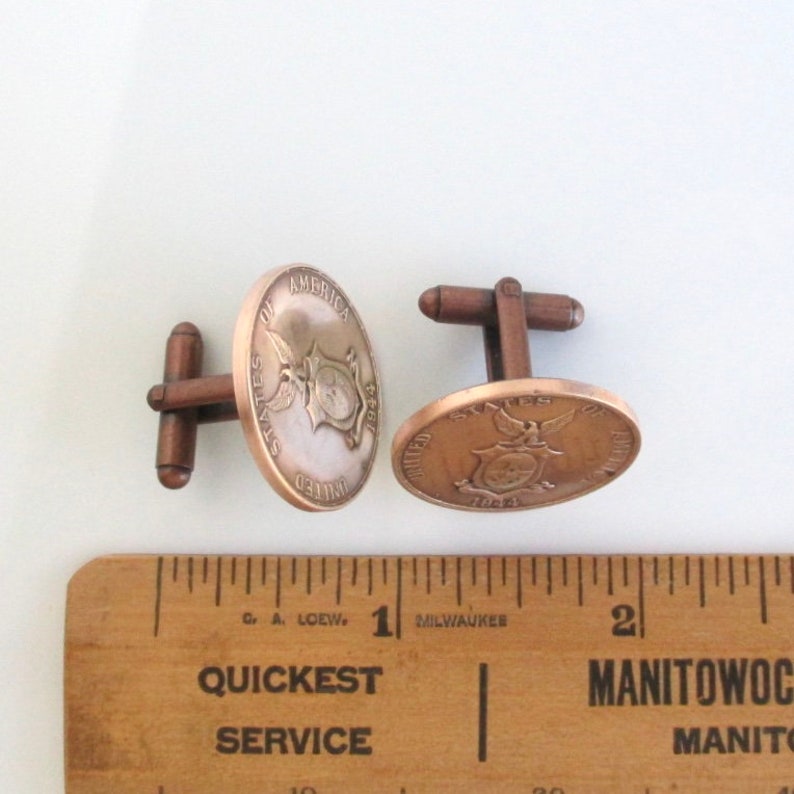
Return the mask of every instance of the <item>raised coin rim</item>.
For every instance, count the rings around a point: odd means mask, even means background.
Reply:
[[[512,512],[545,507],[582,497],[612,482],[620,476],[632,465],[640,450],[641,438],[637,416],[626,402],[606,389],[575,381],[550,378],[526,378],[503,381],[489,382],[450,394],[427,405],[405,420],[394,435],[391,451],[392,468],[397,479],[406,490],[425,501],[441,506],[469,512]],[[494,508],[462,505],[434,497],[415,487],[403,474],[401,460],[405,447],[416,434],[453,411],[464,409],[472,404],[529,395],[540,396],[581,398],[600,404],[620,414],[633,432],[635,443],[631,454],[618,472],[607,480],[582,491],[536,504]]]
[[[336,510],[346,505],[359,494],[369,477],[372,470],[382,424],[382,403],[380,393],[380,380],[372,346],[369,337],[358,313],[345,291],[328,274],[313,266],[301,263],[294,263],[272,269],[260,277],[249,290],[238,315],[233,338],[232,371],[236,404],[245,439],[251,454],[260,471],[277,493],[289,503],[303,510],[314,512],[324,512]],[[341,501],[332,505],[312,501],[294,486],[281,471],[274,461],[262,442],[258,421],[252,410],[250,380],[248,376],[248,356],[262,298],[276,281],[293,270],[307,271],[327,281],[345,301],[359,328],[366,344],[377,392],[378,425],[365,470],[359,484]],[[283,438],[282,444],[289,445]]]

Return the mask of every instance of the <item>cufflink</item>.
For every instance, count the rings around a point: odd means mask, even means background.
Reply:
[[[252,457],[273,488],[290,503],[305,510],[318,511],[339,508],[356,496],[370,474],[380,429],[381,404],[379,380],[371,345],[358,314],[345,293],[329,276],[308,265],[295,264],[269,271],[253,285],[241,308],[234,331],[231,374],[201,376],[203,341],[196,325],[184,321],[173,328],[166,345],[163,382],[152,387],[146,397],[151,408],[160,413],[156,461],[158,478],[166,488],[179,489],[188,483],[194,466],[198,424],[239,418]]]
[[[563,331],[577,327],[585,318],[582,304],[565,295],[525,293],[515,278],[502,278],[493,290],[440,286],[425,291],[418,302],[422,312],[437,322],[482,325],[489,382],[450,394],[422,408],[403,423],[392,440],[392,464],[397,479],[411,494],[438,505],[472,511],[504,511],[534,508],[566,501],[586,494],[612,481],[629,467],[640,449],[640,434],[636,415],[622,399],[602,388],[568,380],[532,377],[527,329]]]

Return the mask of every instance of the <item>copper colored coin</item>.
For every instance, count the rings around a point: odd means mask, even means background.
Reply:
[[[233,370],[235,397],[246,441],[260,469],[279,494],[298,508],[315,511],[340,508],[358,493],[370,473],[378,438],[381,412],[378,376],[369,340],[354,307],[339,286],[323,272],[305,265],[292,265],[266,273],[251,289],[238,318],[234,337]]]
[[[416,413],[399,428],[392,445],[392,463],[398,480],[414,495],[440,505],[466,510],[499,511],[526,509],[562,502],[588,493],[614,480],[632,463],[640,447],[640,435],[635,415],[621,399],[602,389],[570,381],[554,379],[530,378],[488,383],[446,396]]]

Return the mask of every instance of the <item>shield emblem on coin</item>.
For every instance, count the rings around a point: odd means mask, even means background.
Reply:
[[[502,408],[493,418],[496,430],[516,440],[512,441],[502,441],[487,449],[471,451],[479,457],[479,463],[471,478],[456,483],[456,487],[462,492],[498,496],[514,495],[522,491],[537,492],[552,489],[554,485],[541,479],[548,458],[565,454],[550,447],[540,436],[560,430],[573,420],[574,412],[570,411],[556,418],[538,423],[532,420],[521,420],[511,416]]]
[[[278,411],[288,409],[297,394],[301,394],[314,431],[321,425],[326,424],[344,433],[349,448],[355,448],[360,442],[363,429],[365,398],[355,351],[351,347],[344,363],[324,355],[315,340],[309,353],[300,363],[288,343],[277,332],[267,332],[281,362],[281,379],[277,391],[267,403],[268,409]]]
[[[328,424],[339,430],[347,432],[353,428],[363,405],[363,400],[356,380],[357,370],[354,351],[349,351],[347,363],[343,364],[324,355],[315,341],[311,353],[304,359],[304,368],[307,376],[306,407],[314,429],[323,424]]]
[[[500,496],[520,489],[541,487],[545,489],[553,486],[538,483],[543,473],[547,457],[563,454],[550,448],[544,443],[533,447],[527,446],[516,447],[509,444],[498,444],[485,450],[472,450],[480,459],[479,465],[472,476],[469,486]]]

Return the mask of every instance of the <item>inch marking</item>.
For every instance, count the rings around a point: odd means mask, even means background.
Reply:
[[[266,600],[280,610],[292,596],[300,594],[330,606],[343,604],[348,587],[367,588],[360,594],[385,599],[395,610],[395,638],[402,639],[406,627],[405,598],[421,593],[434,600],[449,600],[453,606],[463,610],[483,596],[520,613],[541,598],[558,599],[570,591],[572,605],[587,609],[603,597],[626,595],[636,611],[638,638],[646,638],[649,618],[654,619],[656,598],[663,592],[671,596],[691,594],[692,602],[686,609],[709,610],[719,605],[720,591],[737,599],[750,599],[761,626],[773,622],[778,597],[794,594],[794,556],[735,555],[646,557],[634,555],[593,557],[588,564],[588,556],[520,556],[363,557],[189,556],[154,556],[152,634],[161,637],[174,591],[178,597],[203,595],[217,607],[234,606],[244,595],[256,599],[261,589]],[[500,559],[503,589],[498,584]],[[383,587],[389,593],[378,595]],[[689,588],[682,586],[688,578]]]

